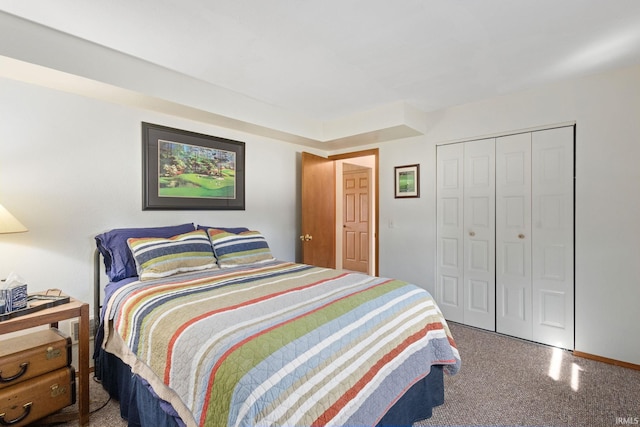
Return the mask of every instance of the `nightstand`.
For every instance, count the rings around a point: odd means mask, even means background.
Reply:
[[[49,325],[53,327],[57,327],[59,321],[75,318],[79,318],[78,363],[77,371],[78,386],[77,390],[78,412],[77,416],[80,426],[88,425],[89,419],[89,305],[71,298],[70,302],[17,317],[6,320],[0,322],[0,334],[4,334],[27,329],[43,325]]]

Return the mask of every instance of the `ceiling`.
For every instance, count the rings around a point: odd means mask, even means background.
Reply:
[[[0,0],[0,10],[185,74],[274,106],[319,120],[333,120],[401,101],[426,112],[522,90],[560,80],[640,63],[640,1],[634,0],[309,0],[55,0]]]

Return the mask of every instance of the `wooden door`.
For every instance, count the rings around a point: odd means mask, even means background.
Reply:
[[[532,339],[532,266],[531,256],[532,246],[531,220],[531,133],[496,138],[496,321],[496,331],[529,340]]]
[[[463,280],[464,268],[463,205],[464,201],[463,192],[464,183],[463,179],[464,155],[463,144],[437,146],[437,201],[437,250],[436,281],[436,299],[446,319],[462,323],[464,322],[464,303]]]
[[[473,326],[489,330],[495,330],[495,139],[490,139],[468,142],[464,144],[464,294],[464,323]]]
[[[301,186],[301,210],[302,214],[301,223],[302,263],[323,267],[335,268],[335,166],[333,161],[326,158],[303,152],[302,157]]]
[[[533,341],[568,349],[574,349],[574,316],[573,219],[574,215],[573,198],[573,127],[556,128],[532,133],[532,207],[533,241],[532,254],[533,260],[532,271]]]
[[[370,211],[370,178],[371,172],[368,168],[343,172],[343,258],[342,263],[344,269],[368,273],[369,269]]]

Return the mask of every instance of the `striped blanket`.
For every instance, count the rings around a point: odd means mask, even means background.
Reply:
[[[136,281],[117,290],[108,302],[106,312],[109,317],[103,348],[116,355],[131,367],[132,372],[147,380],[161,398],[171,403],[187,425],[214,426],[337,426],[374,425],[410,386],[428,374],[432,364],[443,364],[450,375],[456,373],[460,365],[459,355],[446,323],[430,294],[419,287],[400,281],[278,261],[248,269],[213,270],[148,281]]]

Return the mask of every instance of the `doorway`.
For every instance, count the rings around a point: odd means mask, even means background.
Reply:
[[[373,156],[366,156],[337,162],[336,171],[336,267],[348,270],[372,274],[375,270],[374,256],[375,250],[375,233],[374,229],[375,219],[373,180],[375,163]]]
[[[378,187],[378,168],[379,162],[378,149],[372,149],[330,156],[325,158],[302,152],[302,178],[301,231],[300,235],[302,258],[303,263],[332,268],[345,268],[343,261],[345,224],[343,220],[345,214],[344,209],[343,172],[347,163],[347,172],[356,169],[370,170],[367,210],[368,226],[366,239],[367,261],[366,272],[371,275],[378,275],[378,233],[379,229],[378,218],[379,206]]]
[[[334,160],[336,165],[336,268],[341,268],[364,272],[370,275],[378,275],[378,149],[372,149],[332,156],[328,158]],[[353,173],[359,178],[357,186],[360,190],[349,191],[345,192],[345,177],[353,177]],[[368,175],[366,181],[361,180],[363,173]],[[355,215],[359,216],[358,221],[353,221]],[[353,202],[359,201],[357,208]],[[354,193],[359,193],[358,197],[354,197]],[[345,200],[350,197],[350,201]]]

